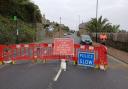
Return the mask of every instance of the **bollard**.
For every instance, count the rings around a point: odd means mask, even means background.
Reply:
[[[61,63],[60,68],[61,69],[65,71],[66,71],[66,63],[65,59],[61,59]]]

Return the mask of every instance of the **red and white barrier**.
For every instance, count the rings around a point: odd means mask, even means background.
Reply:
[[[30,43],[32,44],[23,44],[4,46],[6,45],[0,45],[0,62],[6,61],[9,60],[15,61],[18,60],[38,60],[36,59],[45,60],[57,60],[62,59],[71,60],[75,62],[76,63],[77,63],[78,57],[78,52],[82,51],[83,52],[89,51],[90,52],[94,52],[95,54],[95,58],[94,62],[96,66],[100,67],[100,65],[108,66],[106,65],[108,65],[107,54],[107,50],[105,46],[104,45],[92,46],[76,44],[74,44],[74,54],[72,55],[58,55],[53,53],[54,45],[55,44],[39,43],[40,44],[34,43]]]

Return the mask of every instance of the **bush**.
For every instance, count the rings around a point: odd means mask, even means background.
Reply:
[[[16,41],[16,22],[11,19],[10,19],[0,16],[0,44],[14,44]],[[33,39],[35,35],[35,30],[32,26],[32,24],[24,23],[24,22],[20,20],[19,19],[17,23],[19,24],[17,26],[19,30],[19,41],[20,43],[24,43],[33,42]]]

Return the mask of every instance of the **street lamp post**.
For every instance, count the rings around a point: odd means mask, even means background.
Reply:
[[[97,23],[98,11],[98,2],[100,1],[97,0],[96,5],[96,43],[97,41],[97,33],[98,27]]]
[[[78,23],[78,30],[81,30],[79,29],[80,21],[80,15],[78,15],[79,22]]]

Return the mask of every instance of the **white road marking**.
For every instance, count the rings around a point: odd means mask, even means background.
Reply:
[[[57,74],[54,79],[54,81],[57,81],[62,71],[62,69],[60,68]]]
[[[53,80],[56,81],[57,81],[62,71],[62,70],[66,71],[66,63],[64,59],[61,60],[60,68],[57,74]]]
[[[125,63],[109,55],[108,56],[108,57],[117,62],[125,66],[126,67],[128,67],[128,64]]]

